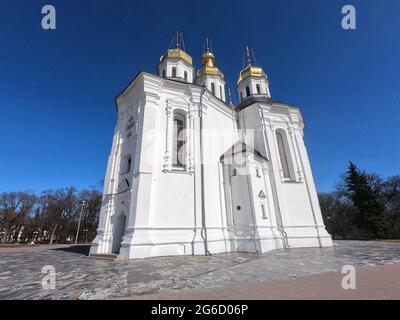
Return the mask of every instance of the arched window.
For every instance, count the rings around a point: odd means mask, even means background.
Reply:
[[[286,135],[284,131],[282,130],[277,130],[276,133],[279,155],[282,169],[284,178],[286,179],[290,179],[292,178],[291,171],[291,163],[289,150],[287,144]]]
[[[256,85],[257,94],[261,94],[261,91],[260,86],[261,85],[257,84]]]
[[[172,163],[173,167],[184,168],[186,160],[185,146],[186,138],[186,118],[184,114],[180,112],[174,111],[174,118],[173,136],[174,140],[173,147]]]
[[[188,79],[188,75],[187,71],[184,71],[184,80],[187,81]]]
[[[173,67],[172,70],[172,77],[176,77],[176,67]]]
[[[222,86],[220,86],[220,99],[223,99]]]
[[[165,68],[162,72],[162,76],[164,79],[166,75],[165,70]]]
[[[246,86],[245,91],[246,89],[246,97],[250,96],[250,90],[249,86]]]
[[[213,94],[214,96],[215,94],[215,84],[213,83],[211,83],[211,90]]]
[[[243,99],[243,96],[241,91],[240,93],[240,101],[244,100]]]
[[[125,174],[130,172],[131,171],[132,163],[132,156],[129,154],[128,154],[124,156],[123,161],[121,167],[121,174]]]

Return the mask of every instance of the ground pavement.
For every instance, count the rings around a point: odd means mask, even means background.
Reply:
[[[133,298],[171,298],[250,299],[311,298],[331,299],[342,298],[399,298],[400,256],[400,243],[372,241],[336,241],[333,248],[309,248],[278,250],[264,254],[231,253],[207,256],[160,257],[121,262],[94,260],[87,258],[87,246],[49,246],[14,248],[0,248],[0,299],[105,299],[126,297]],[[343,276],[340,272],[344,265],[352,265],[357,268],[358,290],[342,290],[340,284]],[[56,272],[56,288],[48,290],[42,289],[42,278],[47,275],[41,271],[44,265],[53,265]],[[320,293],[324,287],[325,293]]]

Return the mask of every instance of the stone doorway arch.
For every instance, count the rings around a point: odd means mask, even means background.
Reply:
[[[122,213],[115,217],[113,229],[113,230],[112,253],[119,254],[123,237],[125,233],[126,227],[126,217],[124,213]]]

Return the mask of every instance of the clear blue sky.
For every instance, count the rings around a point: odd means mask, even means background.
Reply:
[[[363,0],[339,1],[335,0],[217,1],[88,1],[40,1],[2,0],[0,7],[0,191],[25,190],[41,191],[47,188],[55,188],[73,185],[79,188],[97,185],[104,176],[116,117],[114,99],[140,69],[153,73],[159,58],[168,47],[172,37],[178,29],[183,32],[186,47],[198,67],[204,39],[210,36],[219,67],[224,72],[229,86],[234,87],[242,64],[242,53],[245,46],[254,47],[258,63],[264,68],[271,82],[272,97],[301,107],[306,124],[305,137],[318,190],[328,192],[351,160],[366,170],[388,176],[400,173],[400,80],[400,0]],[[54,32],[41,30],[41,7],[46,4],[53,4],[57,10],[57,28]],[[355,5],[357,12],[357,31],[344,31],[341,27],[341,7],[346,4]]]

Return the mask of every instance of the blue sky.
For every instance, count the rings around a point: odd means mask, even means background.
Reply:
[[[272,97],[302,108],[306,124],[305,137],[318,191],[330,191],[351,160],[366,170],[388,176],[400,173],[400,100],[399,96],[400,46],[398,35],[400,28],[400,0],[364,0],[338,1],[334,0],[218,1],[99,1],[91,0],[60,1],[50,0],[42,1],[2,0],[0,7],[0,191],[25,190],[37,191],[73,185],[82,188],[92,185],[99,186],[99,181],[104,177],[116,117],[114,99],[140,69],[152,72],[177,30],[183,31],[186,48],[198,67],[205,37],[211,37],[219,68],[223,71],[229,86],[234,88],[242,65],[242,53],[246,45],[254,47],[257,60],[267,73],[270,80]],[[57,12],[57,30],[47,32],[41,28],[41,7],[46,4],[55,5]],[[344,31],[341,27],[341,8],[346,4],[354,4],[357,14],[357,29]]]

